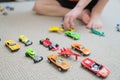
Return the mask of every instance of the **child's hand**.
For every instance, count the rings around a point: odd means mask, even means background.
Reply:
[[[64,29],[69,29],[74,28],[74,24],[75,26],[74,21],[79,17],[80,13],[81,15],[82,9],[81,12],[79,8],[75,8],[69,12],[65,15],[63,23]]]

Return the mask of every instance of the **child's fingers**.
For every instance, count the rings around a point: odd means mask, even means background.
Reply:
[[[75,20],[72,16],[70,19],[70,28],[73,28],[75,24],[74,25],[74,20]]]
[[[64,29],[69,29],[69,24],[70,26],[69,22],[70,18],[69,17],[65,17],[64,19],[63,26],[64,24]]]

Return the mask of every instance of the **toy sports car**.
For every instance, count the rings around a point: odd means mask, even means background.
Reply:
[[[63,59],[54,54],[50,55],[47,56],[49,62],[51,63],[51,62],[57,66],[59,71],[63,71],[61,70],[65,71],[69,69],[70,67],[70,65]]]
[[[25,44],[25,46],[28,46],[32,44],[33,42],[29,40],[26,36],[22,35],[19,36],[19,41]]]
[[[6,10],[4,9],[6,8],[1,8],[0,6],[0,10],[1,12]]]
[[[93,60],[89,58],[85,58],[87,59],[84,59],[81,63],[82,66],[96,74],[97,76],[101,76],[101,77],[105,78],[110,74],[110,70],[105,66],[96,62]]]
[[[9,10],[14,10],[14,7],[8,6],[4,7]]]
[[[49,29],[50,32],[63,32],[63,29],[60,27],[55,26],[51,26]]]
[[[5,46],[6,46],[12,51],[16,51],[20,49],[20,45],[14,42],[14,40],[9,40],[5,41]]]
[[[55,43],[51,42],[49,38],[47,38],[43,40],[40,40],[40,44],[45,45],[43,46],[50,48],[48,49],[54,51],[59,49],[59,45],[57,44],[53,44]]]
[[[116,24],[117,31],[119,31],[120,33],[120,24]]]
[[[71,44],[72,49],[73,49],[81,53],[86,56],[91,54],[90,50],[86,48],[81,44],[76,43],[72,43],[74,44]]]
[[[101,36],[105,37],[103,36],[105,36],[104,32],[101,32],[91,28],[91,32],[94,34]]]
[[[29,57],[33,59],[34,60],[34,64],[35,63],[39,62],[43,60],[43,57],[41,56],[36,55],[36,53],[33,49],[29,48],[26,50],[26,54],[25,52],[26,57]]]
[[[80,37],[80,35],[72,31],[65,31],[65,35],[66,35],[76,40],[78,40]]]

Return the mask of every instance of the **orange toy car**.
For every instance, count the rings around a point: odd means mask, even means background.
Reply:
[[[6,9],[4,8],[0,8],[0,11],[4,11]]]
[[[65,60],[54,54],[50,55],[47,56],[49,62],[51,63],[51,62],[57,66],[59,71],[63,71],[61,70],[65,71],[69,69],[70,67],[70,66]]]
[[[91,55],[89,54],[91,53],[89,49],[85,48],[82,44],[74,43],[72,44],[71,45],[72,49],[73,49],[81,53],[82,53],[83,56]]]

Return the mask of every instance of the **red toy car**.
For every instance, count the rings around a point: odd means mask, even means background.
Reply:
[[[94,73],[98,76],[100,76],[104,78],[105,78],[110,74],[110,70],[105,66],[100,64],[89,58],[84,59],[81,63],[81,65]]]
[[[52,43],[49,38],[47,38],[43,40],[40,40],[40,44],[45,45],[43,46],[50,48],[48,49],[54,51],[59,49],[59,45],[57,44]]]

